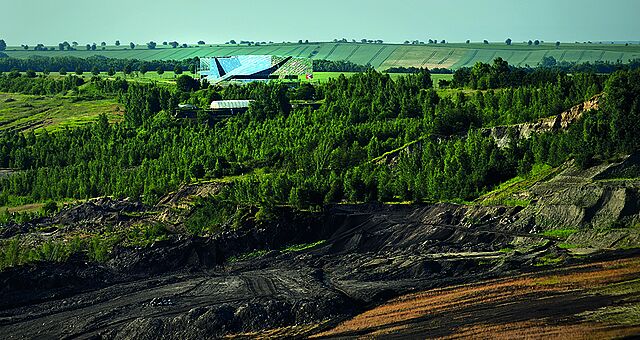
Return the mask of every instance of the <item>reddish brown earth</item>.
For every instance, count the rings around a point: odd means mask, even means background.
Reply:
[[[313,336],[317,338],[331,337],[348,338],[354,337],[377,338],[490,338],[495,339],[532,338],[599,339],[631,336],[640,334],[639,314],[640,308],[640,257],[575,266],[545,272],[427,291],[402,296],[344,322],[334,328]]]

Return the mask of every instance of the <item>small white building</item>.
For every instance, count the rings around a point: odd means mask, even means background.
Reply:
[[[232,114],[244,112],[248,110],[250,103],[254,100],[222,100],[220,101],[213,101],[210,106],[210,109],[217,112],[228,112]]]

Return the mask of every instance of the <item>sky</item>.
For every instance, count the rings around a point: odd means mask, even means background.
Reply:
[[[401,42],[408,40],[444,39],[450,42],[479,41],[485,40],[500,41],[510,38],[515,42],[533,39],[568,42],[581,41],[640,41],[640,0],[450,0],[396,0],[392,1],[334,0],[309,1],[301,0],[100,0],[1,0],[0,37],[11,46],[40,43],[51,45],[64,41],[76,41],[82,44],[105,41],[110,45],[116,40],[138,43],[172,41],[192,43],[203,40],[207,43],[222,43],[230,40],[269,41],[275,42],[304,40],[317,41],[330,41],[336,38],[358,39],[381,39],[387,42]]]

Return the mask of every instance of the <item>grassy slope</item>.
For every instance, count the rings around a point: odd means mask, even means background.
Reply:
[[[581,62],[609,61],[614,62],[618,60],[626,61],[630,59],[640,58],[640,45],[584,44],[563,44],[557,49],[554,44],[546,43],[536,46],[529,46],[521,43],[508,46],[503,43],[481,44],[445,44],[421,45],[338,43],[327,43],[295,44],[276,44],[260,46],[220,45],[205,45],[174,49],[169,47],[161,46],[154,50],[148,50],[143,45],[133,50],[123,47],[108,46],[105,50],[88,51],[84,50],[72,51],[26,51],[16,47],[10,47],[5,53],[12,57],[25,58],[33,55],[56,56],[65,55],[83,57],[98,55],[115,58],[131,58],[147,60],[157,60],[182,59],[195,57],[236,55],[241,54],[268,54],[301,57],[310,57],[314,59],[346,60],[359,64],[370,64],[379,69],[383,70],[393,66],[436,67],[458,68],[472,65],[479,61],[488,62],[500,56],[513,65],[529,65],[534,66],[545,56],[554,56],[558,61]]]
[[[84,100],[75,102],[73,97],[56,96],[40,96],[0,93],[0,132],[12,130],[28,131],[32,130],[37,133],[41,132],[45,129],[50,132],[69,127],[74,127],[90,123],[96,120],[97,116],[102,113],[106,113],[110,121],[114,122],[122,120],[123,108],[112,99],[96,100],[88,101]]]

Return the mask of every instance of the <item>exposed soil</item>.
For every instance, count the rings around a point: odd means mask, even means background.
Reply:
[[[529,337],[534,338],[570,338],[574,339],[623,337],[640,334],[640,326],[637,322],[640,315],[635,315],[635,323],[624,323],[622,315],[617,322],[608,322],[587,317],[591,312],[640,306],[640,291],[634,286],[640,278],[640,256],[630,259],[602,262],[586,265],[572,266],[558,270],[447,288],[406,295],[355,317],[330,330],[312,336],[313,338],[336,337],[347,338],[356,337],[405,338],[494,338],[505,339]],[[624,292],[625,286],[634,288]]]
[[[640,333],[640,317],[618,317],[637,310],[640,259],[637,251],[611,251],[617,245],[634,246],[635,228],[615,228],[618,237],[601,237],[597,225],[604,223],[634,223],[640,220],[640,205],[633,201],[639,186],[637,180],[616,180],[615,174],[626,173],[638,163],[634,157],[582,171],[570,166],[554,177],[526,189],[535,198],[528,207],[439,204],[386,205],[378,204],[328,206],[320,213],[294,211],[281,207],[272,222],[247,225],[206,238],[191,237],[177,233],[148,247],[117,247],[106,263],[93,263],[83,256],[75,256],[65,263],[39,263],[0,271],[0,333],[5,338],[20,338],[195,339],[227,336],[248,337],[295,337],[318,336],[485,337],[493,333],[506,337],[523,335],[542,336],[623,336]],[[18,235],[37,238],[59,238],[71,233],[108,228],[125,228],[134,223],[161,221],[172,224],[177,232],[194,196],[205,196],[219,191],[219,184],[210,183],[199,186],[187,186],[164,198],[159,206],[150,207],[128,200],[98,199],[67,208],[55,216],[0,228],[2,239]],[[558,245],[572,240],[586,242],[591,239],[589,251],[578,257]],[[563,224],[580,230],[565,240],[542,232]],[[319,242],[316,246],[299,251],[287,246]],[[555,271],[541,272],[554,266],[569,266]]]

